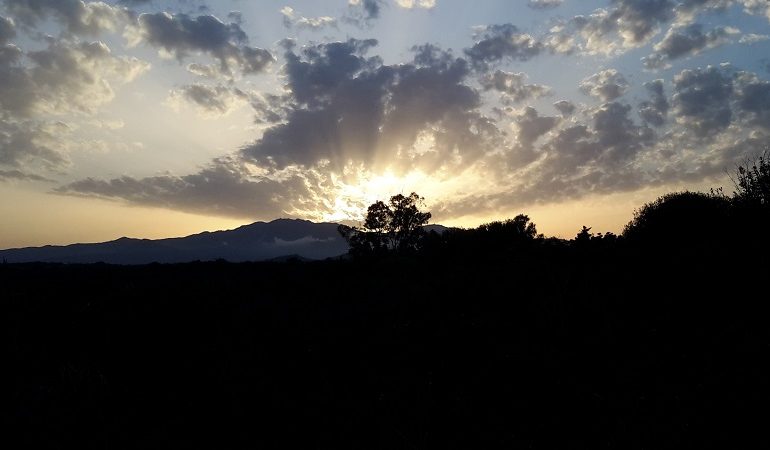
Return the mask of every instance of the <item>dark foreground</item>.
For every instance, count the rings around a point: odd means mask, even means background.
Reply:
[[[592,448],[645,449],[768,448],[767,421],[770,345],[767,300],[768,264],[748,262],[731,255],[554,252],[501,258],[414,260],[367,262],[149,265],[140,267],[37,265],[0,265],[0,301],[4,354],[3,419],[22,448],[143,449],[209,448],[396,449]]]

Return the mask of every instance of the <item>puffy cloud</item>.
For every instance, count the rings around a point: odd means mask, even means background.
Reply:
[[[672,97],[672,108],[677,122],[700,137],[712,136],[722,131],[729,126],[733,118],[730,102],[734,93],[732,76],[728,73],[726,67],[719,67],[709,66],[705,69],[684,70],[674,77],[674,93]]]
[[[337,27],[337,21],[335,18],[328,16],[322,16],[311,18],[296,15],[294,8],[286,6],[280,10],[283,17],[284,26],[288,28],[295,26],[300,29],[319,30],[328,27]]]
[[[736,108],[739,112],[739,116],[743,119],[750,125],[761,127],[770,132],[770,81],[762,80],[755,74],[746,72],[739,72],[735,79],[736,98],[737,102]]]
[[[562,33],[570,33],[576,31],[583,41],[582,47],[585,52],[592,54],[610,54],[632,48],[643,46],[655,35],[659,32],[659,26],[671,20],[674,16],[674,3],[670,0],[613,0],[609,9],[599,9],[589,15],[575,16],[567,22],[567,26],[558,31]]]
[[[502,93],[505,101],[519,102],[550,95],[551,89],[546,86],[535,84],[526,84],[527,75],[523,73],[514,73],[497,70],[495,72],[486,74],[481,78],[480,82],[483,88],[487,90],[494,90]]]
[[[526,107],[522,113],[515,118],[515,123],[518,130],[517,139],[525,147],[531,147],[537,140],[555,127],[561,120],[557,117],[547,117],[540,116],[534,108],[530,107]]]
[[[42,123],[27,121],[20,122],[0,120],[0,165],[18,168],[40,168],[56,171],[69,165],[70,161],[67,155],[67,149],[62,140],[62,136],[70,132],[69,127],[60,122]]]
[[[115,96],[110,82],[124,83],[130,82],[149,68],[148,64],[135,58],[113,56],[109,48],[101,42],[83,43],[73,43],[50,39],[46,48],[25,54],[17,47],[10,45],[0,48],[0,110],[11,116],[29,117],[36,113],[92,112],[99,106],[111,100]],[[22,64],[25,57],[31,64],[27,66]]]
[[[533,9],[540,10],[553,9],[559,7],[563,2],[563,0],[528,0],[527,6]]]
[[[7,12],[19,22],[24,25],[32,27],[52,16],[63,25],[67,32],[78,35],[96,35],[106,31],[114,31],[127,22],[128,16],[127,12],[121,8],[115,7],[103,2],[87,2],[80,0],[2,0]]]
[[[743,5],[744,9],[748,13],[758,15],[763,15],[770,20],[770,4],[765,0],[738,0]]]
[[[185,59],[191,53],[205,53],[219,61],[221,73],[230,74],[233,66],[237,67],[245,74],[253,74],[263,71],[275,59],[269,51],[248,46],[248,37],[237,23],[225,23],[210,14],[193,17],[183,14],[171,14],[163,12],[140,15],[132,32],[132,44],[136,45],[140,42],[145,42],[180,60]]]
[[[408,9],[418,8],[427,9],[433,9],[436,5],[436,0],[396,0],[396,4],[400,7]]]
[[[731,37],[739,33],[739,30],[729,27],[717,27],[705,33],[701,24],[694,24],[681,28],[670,28],[663,40],[654,46],[655,53],[643,59],[645,67],[652,69],[667,67],[669,61],[683,57],[695,55],[706,49],[713,48],[730,42]]]
[[[134,58],[115,57],[106,45],[100,42],[83,43],[49,39],[45,48],[27,53],[10,44],[0,48],[0,136],[0,164],[11,166],[34,166],[50,170],[57,170],[68,166],[66,137],[70,128],[62,122],[45,120],[44,116],[61,116],[72,113],[80,115],[91,114],[114,97],[113,84],[128,83],[147,70],[150,65]]]
[[[553,105],[556,110],[564,117],[568,117],[572,115],[576,110],[576,106],[571,102],[564,100],[562,100],[557,102]]]
[[[348,0],[349,9],[349,13],[344,20],[355,25],[362,26],[367,24],[374,20],[379,18],[380,13],[383,0]]]
[[[486,68],[489,63],[495,63],[505,59],[522,61],[526,61],[542,53],[545,48],[544,44],[529,34],[519,32],[518,28],[511,24],[503,24],[499,25],[491,25],[481,28],[477,35],[477,42],[470,48],[465,50],[465,54],[476,67]]]
[[[640,104],[639,114],[644,123],[659,127],[664,125],[670,106],[664,91],[664,80],[658,79],[643,84],[651,99]]]
[[[588,95],[598,98],[603,101],[608,101],[613,100],[625,94],[629,89],[629,84],[623,75],[614,69],[606,69],[582,80],[579,85],[581,91]]]

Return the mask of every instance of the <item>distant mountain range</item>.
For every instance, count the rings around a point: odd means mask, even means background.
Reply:
[[[179,263],[199,260],[206,261],[221,259],[233,262],[256,261],[292,258],[318,260],[343,255],[348,251],[348,243],[338,234],[336,223],[316,223],[303,220],[281,219],[270,222],[258,222],[227,231],[205,232],[185,237],[153,240],[124,238],[102,243],[0,250],[0,258],[10,263],[35,262],[79,263],[93,263],[100,262],[118,264]]]
[[[198,261],[224,260],[235,262],[276,260],[283,261],[292,259],[305,260],[320,260],[347,254],[349,245],[339,234],[335,223],[318,223],[294,219],[280,219],[269,222],[258,222],[232,230],[201,233],[185,237],[153,240],[124,238],[102,243],[50,246],[0,250],[0,260],[10,263],[44,262],[61,263],[95,263],[126,264],[175,263]],[[442,232],[445,228],[439,225],[432,225],[425,228]]]

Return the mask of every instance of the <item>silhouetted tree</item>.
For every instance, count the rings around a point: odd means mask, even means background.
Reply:
[[[767,158],[767,152],[761,156],[752,160],[748,160],[744,165],[738,166],[735,179],[731,177],[736,189],[734,196],[734,201],[739,204],[754,206],[770,207],[770,162]]]
[[[594,235],[590,232],[591,228],[591,227],[582,226],[582,228],[580,232],[576,235],[575,240],[576,242],[581,243],[590,242]]]
[[[666,194],[636,210],[633,218],[624,228],[623,237],[634,243],[658,245],[685,246],[689,247],[703,245],[707,246],[728,240],[735,231],[734,224],[731,219],[729,198],[716,194],[684,191]]]
[[[354,256],[377,255],[392,251],[400,253],[410,253],[418,249],[420,239],[425,234],[423,227],[431,218],[431,212],[422,212],[419,208],[425,200],[414,192],[407,196],[400,194],[391,197],[388,203],[378,201],[369,206],[365,220],[362,228],[341,225],[338,229],[340,233],[348,242],[351,247],[351,252]]]

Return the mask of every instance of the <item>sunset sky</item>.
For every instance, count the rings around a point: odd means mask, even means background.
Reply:
[[[633,209],[667,191],[732,186],[726,174],[747,158],[759,155],[770,145],[770,8],[768,0],[253,0],[134,0],[99,2],[72,0],[0,0],[0,248],[109,240],[124,236],[154,238],[182,235],[286,217],[323,221],[357,220],[372,201],[414,191],[424,196],[436,224],[469,226],[526,212],[545,234],[572,238],[583,225],[617,233],[632,216]]]

